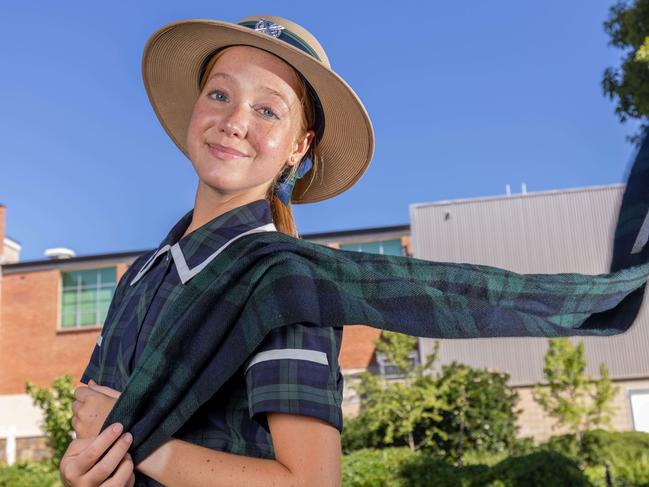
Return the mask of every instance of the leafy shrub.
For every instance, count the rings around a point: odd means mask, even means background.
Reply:
[[[343,485],[351,487],[373,487],[377,486],[410,487],[506,487],[514,486],[540,487],[565,485],[575,487],[589,487],[593,485],[577,466],[576,462],[558,453],[547,451],[538,452],[524,456],[508,458],[490,467],[480,464],[458,467],[443,461],[423,450],[414,452],[405,446],[400,448],[368,449],[357,451],[343,457]],[[495,461],[496,455],[484,458],[489,461]]]
[[[11,466],[0,466],[0,487],[62,487],[58,470],[51,462],[28,462],[20,461]]]
[[[448,365],[443,366],[442,371],[436,382],[442,398],[450,408],[441,412],[442,418],[438,426],[446,434],[448,438],[438,437],[437,446],[446,458],[463,463],[463,456],[466,451],[485,452],[506,452],[515,444],[517,430],[516,421],[518,412],[515,408],[519,394],[507,384],[509,377],[507,373],[484,370],[454,362]]]
[[[488,470],[478,481],[478,485],[483,485],[491,487],[516,487],[520,486],[531,487],[563,486],[580,487],[591,487],[591,483],[579,468],[576,462],[558,453],[547,451],[540,451],[525,456],[508,458]]]
[[[539,447],[543,449],[558,452],[571,458],[582,462],[586,473],[591,482],[597,485],[605,485],[605,464],[609,465],[614,485],[620,486],[649,484],[649,434],[641,432],[609,432],[601,430],[584,432],[581,448],[577,448],[577,442],[574,435],[564,435],[551,438],[548,442]]]
[[[582,457],[574,434],[566,434],[551,437],[546,443],[540,445],[539,449],[543,451],[549,451],[558,453],[577,461]]]
[[[423,365],[414,366],[408,358],[417,341],[408,336],[391,332],[384,332],[376,347],[405,374],[402,381],[392,381],[368,372],[361,374],[360,384],[355,386],[361,398],[360,410],[356,418],[346,419],[341,439],[343,452],[348,453],[359,449],[407,446],[413,451],[424,450],[462,464],[464,454],[469,451],[488,452],[505,452],[516,445],[518,393],[507,384],[509,374],[478,369],[455,362],[443,367],[440,373],[434,372],[433,366],[437,358],[438,343]]]
[[[399,473],[399,468],[413,453],[408,447],[401,447],[399,448],[371,449],[363,449],[344,456],[342,469],[343,485],[346,487],[377,487],[387,485],[396,485]]]
[[[492,466],[504,460],[510,456],[507,452],[489,452],[469,451],[464,454],[463,465],[477,465]]]
[[[436,351],[429,355],[424,363],[420,365],[413,363],[410,358],[417,345],[417,338],[400,333],[384,331],[376,344],[376,351],[385,354],[388,361],[395,365],[402,375],[398,380],[387,380],[382,376],[366,371],[360,374],[360,382],[354,386],[360,397],[360,408],[356,421],[347,426],[348,432],[343,431],[343,448],[347,451],[359,447],[393,447],[407,445],[414,451],[424,448],[436,448],[435,438],[439,436],[446,437],[445,433],[439,429],[440,412],[449,406],[440,399],[434,376],[430,373],[437,356]]]
[[[649,483],[649,434],[641,432],[609,432],[601,430],[589,431],[584,435],[581,455],[587,465],[593,466],[609,464],[612,477],[615,485],[631,485],[635,486]]]
[[[522,437],[520,438],[516,438],[510,446],[508,451],[511,456],[519,456],[526,455],[538,450],[537,446],[535,446],[534,439],[531,437]]]
[[[426,454],[427,453],[423,451],[413,455],[404,462],[399,469],[398,486],[403,487],[478,487],[478,479],[488,471],[489,467],[485,465],[476,465],[457,467],[449,463]]]
[[[44,431],[47,435],[54,450],[53,462],[57,468],[64,454],[72,440],[73,429],[71,423],[73,415],[72,406],[74,399],[74,378],[69,375],[63,375],[55,378],[51,389],[37,387],[30,381],[26,381],[26,391],[32,397],[34,405],[40,407],[43,412],[45,422]]]
[[[385,428],[371,428],[369,424],[369,415],[365,414],[361,414],[351,418],[345,418],[344,423],[344,427],[341,436],[341,443],[343,453],[347,454],[357,450],[361,450],[374,447],[385,446],[382,441],[385,435]],[[406,445],[405,440],[396,440],[393,446],[397,447]]]

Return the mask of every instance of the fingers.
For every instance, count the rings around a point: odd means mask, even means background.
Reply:
[[[123,428],[123,425],[119,423],[114,423],[94,438],[88,447],[79,455],[79,459],[75,464],[80,471],[80,474],[84,474],[90,470],[97,462],[108,448],[115,442],[122,432]]]
[[[118,397],[113,397],[117,391],[109,388],[106,388],[110,395],[91,388],[79,388],[75,393],[78,398],[72,404],[73,417],[71,424],[78,436],[84,438],[97,436],[100,432],[101,428],[113,407],[118,400]]]
[[[64,460],[62,460],[62,464],[67,459],[69,463],[69,458],[74,457],[80,454],[84,450],[88,447],[92,440],[90,439],[74,439],[69,445],[64,455]]]
[[[124,462],[124,458],[127,453],[132,441],[132,435],[129,433],[124,433],[106,453],[102,459],[93,466],[88,473],[87,478],[94,484],[98,484],[104,481],[113,474],[117,466]],[[122,482],[114,485],[123,486],[128,479],[128,475],[122,479]],[[132,461],[126,458],[128,466],[129,464],[132,472]]]
[[[81,409],[83,406],[82,404],[76,406],[76,410],[73,405],[73,416],[71,419],[71,425],[78,438],[89,438],[97,436],[99,433],[99,431],[93,433],[91,426],[92,422],[87,413],[80,414],[82,413]]]
[[[87,396],[94,393],[89,387],[85,386],[80,386],[75,389],[73,395],[76,400],[80,402],[84,402]]]
[[[127,454],[120,462],[114,474],[101,485],[101,487],[118,487],[133,486],[135,479],[133,471],[133,463],[129,454]]]

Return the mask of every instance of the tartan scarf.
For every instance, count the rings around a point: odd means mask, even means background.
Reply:
[[[233,242],[188,283],[157,323],[135,369],[101,429],[120,421],[134,437],[130,452],[136,465],[167,440],[242,367],[270,330],[293,323],[310,322],[317,326],[340,326],[344,324],[362,324],[419,337],[454,338],[527,336],[548,337],[583,335],[612,335],[624,332],[633,324],[641,305],[649,272],[647,237],[649,233],[649,138],[645,138],[632,166],[618,216],[611,267],[609,274],[589,275],[574,273],[552,274],[520,274],[500,268],[474,264],[437,262],[402,256],[381,255],[340,250],[294,238],[278,232],[264,232],[247,235]],[[121,279],[113,299],[117,300],[144,261],[141,256]]]

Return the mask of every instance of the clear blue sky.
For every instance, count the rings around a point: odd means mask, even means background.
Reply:
[[[336,71],[347,80],[363,100],[374,123],[376,138],[375,160],[355,187],[325,202],[294,206],[299,229],[305,233],[407,223],[410,203],[503,194],[508,182],[516,193],[525,181],[529,192],[623,182],[633,149],[624,136],[635,131],[636,123],[620,124],[614,115],[614,104],[603,96],[600,84],[605,67],[619,64],[621,52],[609,46],[602,26],[613,0],[414,2],[261,2],[248,0],[240,2],[188,1],[66,2],[26,1],[3,4],[0,55],[3,70],[0,79],[0,202],[7,207],[7,234],[23,245],[22,260],[41,259],[47,247],[66,246],[83,255],[144,249],[157,246],[172,224],[192,207],[196,178],[189,162],[168,139],[149,106],[141,79],[140,56],[148,36],[161,25],[182,18],[216,18],[233,21],[259,12],[287,17],[309,28],[325,47]]]

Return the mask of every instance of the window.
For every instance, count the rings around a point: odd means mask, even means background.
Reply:
[[[116,272],[114,267],[108,268],[86,270],[70,272],[62,272],[62,299],[61,328],[76,328],[85,326],[102,325],[105,319],[116,285]]]
[[[389,240],[348,244],[341,244],[340,249],[342,250],[359,251],[372,253],[390,255],[405,255],[405,250],[401,243],[401,239],[394,239]]]
[[[395,379],[405,377],[405,375],[396,365],[386,359],[388,358],[383,354],[377,351],[376,355],[376,359],[379,367],[379,373],[387,379]],[[409,356],[413,368],[419,365],[419,356],[417,351],[412,351]]]
[[[634,430],[639,431],[649,432],[649,389],[638,389],[629,391],[633,424]]]

